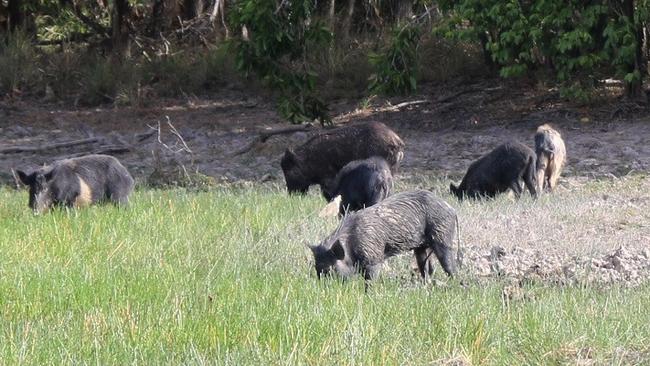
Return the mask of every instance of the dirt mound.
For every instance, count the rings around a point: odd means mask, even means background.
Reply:
[[[469,274],[480,278],[499,277],[525,281],[562,284],[579,284],[586,283],[606,285],[620,283],[630,286],[635,286],[650,278],[650,249],[642,249],[636,248],[629,250],[622,246],[610,253],[592,258],[558,252],[550,254],[546,251],[523,248],[516,248],[509,250],[499,247],[493,247],[489,251],[472,248],[467,249],[464,254],[464,260]]]

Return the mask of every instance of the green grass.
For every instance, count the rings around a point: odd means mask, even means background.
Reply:
[[[105,206],[76,211],[58,211],[36,217],[26,208],[27,194],[0,189],[0,364],[326,364],[492,364],[497,365],[578,363],[581,359],[602,364],[648,363],[650,289],[645,285],[632,289],[531,285],[522,299],[504,302],[501,295],[505,284],[496,280],[463,288],[452,281],[436,286],[403,281],[405,277],[385,275],[365,294],[362,281],[318,281],[313,273],[310,250],[303,244],[315,243],[335,227],[336,221],[319,219],[315,214],[323,205],[319,196],[289,197],[279,188],[259,187],[251,189],[219,189],[198,193],[179,191],[137,191],[128,210]],[[495,204],[516,206],[509,214],[518,215],[518,204],[504,200]],[[461,213],[479,210],[473,204],[459,208]],[[464,229],[474,236],[479,227]]]

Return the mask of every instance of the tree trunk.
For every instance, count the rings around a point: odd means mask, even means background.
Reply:
[[[348,7],[345,22],[344,21],[343,34],[345,39],[349,38],[349,36],[353,20],[355,4],[355,0],[348,0]]]
[[[112,11],[111,20],[111,45],[114,51],[117,51],[121,55],[127,49],[128,31],[126,24],[126,18],[129,12],[129,7],[128,0],[115,0]]]
[[[645,62],[648,62],[650,59],[650,39],[647,38],[650,37],[650,30],[648,30],[648,23],[644,23],[643,26],[643,53],[645,58]]]
[[[165,0],[154,0],[152,8],[152,15],[151,20],[149,26],[149,37],[156,37],[161,30],[162,26],[163,17],[165,10]]]
[[[183,0],[183,6],[182,4],[183,12],[183,19],[188,20],[193,19],[201,15],[204,11],[204,4],[203,0]]]
[[[413,0],[401,0],[397,2],[396,7],[394,15],[396,21],[401,22],[407,22],[412,17],[413,13],[412,9],[413,5]]]
[[[487,65],[489,69],[492,73],[496,72],[497,68],[495,63],[490,52],[486,49],[489,41],[488,34],[484,32],[479,32],[478,37],[481,44],[482,52],[485,65]]]
[[[24,26],[24,15],[21,9],[21,0],[8,0],[8,4],[9,22],[10,31],[14,31]]]
[[[225,18],[225,0],[215,0],[215,1],[212,12],[210,16],[210,22],[214,23],[216,19],[219,14],[221,15],[221,22],[223,27],[225,31],[225,37],[229,39],[229,30],[226,23]]]
[[[330,0],[329,12],[328,17],[329,15],[329,21],[330,27],[332,31],[334,30],[335,20],[335,10],[336,0]]]

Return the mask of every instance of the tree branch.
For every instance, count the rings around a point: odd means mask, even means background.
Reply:
[[[238,156],[250,151],[253,147],[259,143],[263,143],[267,141],[270,137],[277,135],[284,134],[291,134],[299,132],[304,132],[309,131],[313,129],[313,125],[306,125],[302,126],[294,126],[275,129],[263,131],[246,146],[233,154],[233,156]]]

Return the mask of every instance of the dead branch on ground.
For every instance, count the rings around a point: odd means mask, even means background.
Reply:
[[[172,124],[169,116],[165,116],[167,125],[172,135],[175,136],[177,141],[171,146],[162,141],[162,134],[160,121],[157,122],[157,127],[147,126],[157,134],[157,140],[160,146],[171,152],[175,156],[176,156],[184,152],[189,154],[190,158],[190,166],[193,166],[195,161],[194,152],[189,147],[180,133]],[[192,182],[192,178],[184,164],[175,159],[178,166],[179,166],[188,182]],[[153,150],[152,151],[157,170],[162,170],[161,165],[161,160],[159,151]]]
[[[148,125],[150,129],[154,130],[154,135],[157,131],[157,140],[159,144],[176,155],[177,154],[184,151],[192,155],[193,155],[193,152],[188,146],[183,138],[177,130],[172,124],[169,117],[165,116],[167,120],[167,124],[169,128],[171,133],[176,136],[178,141],[171,147],[162,141],[161,124],[159,120],[157,123],[157,127],[155,127]],[[180,142],[180,148],[178,147]]]
[[[377,113],[378,112],[397,111],[398,110],[405,107],[417,105],[430,103],[430,101],[426,100],[415,100],[417,101],[413,101],[405,102],[390,106],[377,109]]]
[[[254,148],[257,144],[266,142],[270,137],[277,135],[286,135],[295,133],[300,132],[304,132],[313,130],[314,126],[311,124],[305,124],[307,125],[286,127],[275,129],[267,130],[262,132],[247,145],[243,148],[233,153],[233,156],[238,156],[243,154],[249,151]]]
[[[16,146],[4,148],[0,149],[0,154],[24,153],[29,152],[33,153],[45,151],[54,149],[71,147],[76,146],[90,144],[95,143],[101,140],[98,138],[94,137],[85,139],[56,143],[48,144],[40,146]]]

